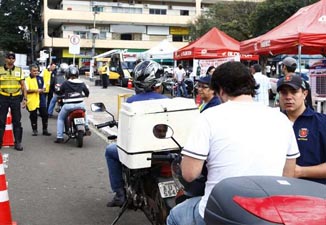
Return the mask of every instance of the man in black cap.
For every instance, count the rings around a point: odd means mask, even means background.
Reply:
[[[26,107],[26,98],[27,94],[25,88],[24,80],[24,76],[21,68],[14,65],[15,59],[15,53],[10,51],[6,53],[5,58],[5,65],[0,66],[0,149],[2,146],[2,142],[6,124],[6,119],[9,108],[12,116],[13,132],[15,140],[15,146],[14,146],[17,151],[22,151],[23,149],[21,144],[22,140],[23,130],[21,123],[21,102],[23,98],[23,103],[22,107]]]
[[[305,104],[305,100],[308,96],[308,92],[306,82],[299,76],[290,74],[280,79],[277,84],[277,91],[279,92],[280,100],[280,105],[291,122],[293,122],[293,128],[297,141],[300,152],[300,157],[296,159],[295,177],[306,179],[321,183],[326,185],[326,125],[326,115],[313,111],[313,109]]]

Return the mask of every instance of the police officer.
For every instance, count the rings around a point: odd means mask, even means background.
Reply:
[[[21,68],[14,65],[15,59],[15,53],[10,51],[5,56],[5,65],[0,67],[0,147],[1,149],[3,137],[5,130],[7,113],[9,108],[10,108],[12,116],[13,131],[15,140],[15,144],[14,148],[18,151],[24,150],[21,144],[22,140],[23,129],[21,123],[21,101],[23,100],[22,108],[26,107],[26,93],[24,81],[24,76]]]

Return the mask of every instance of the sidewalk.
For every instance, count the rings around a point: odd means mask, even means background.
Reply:
[[[86,77],[82,75],[80,78],[82,80],[89,86],[90,94],[89,98],[85,98],[85,103],[87,111],[87,115],[89,120],[89,124],[93,127],[99,131],[105,136],[113,135],[117,135],[117,127],[111,128],[107,127],[99,129],[95,128],[95,125],[101,123],[111,120],[111,116],[105,112],[92,112],[90,107],[92,103],[101,102],[105,105],[108,111],[114,115],[115,119],[118,119],[118,94],[133,94],[135,90],[120,87],[116,86],[110,86],[109,85],[107,89],[103,89],[102,86],[95,86],[95,80],[91,81]],[[94,78],[97,79],[99,78]]]

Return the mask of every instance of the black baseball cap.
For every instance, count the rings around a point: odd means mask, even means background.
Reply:
[[[7,52],[5,56],[6,56],[6,58],[12,57],[15,58],[15,53],[11,51],[10,51],[8,52]]]
[[[277,85],[277,89],[278,93],[279,91],[282,86],[286,86],[286,85],[291,87],[297,90],[297,89],[301,88],[305,90],[307,89],[306,85],[304,81],[300,76],[296,75],[286,75],[278,80]]]

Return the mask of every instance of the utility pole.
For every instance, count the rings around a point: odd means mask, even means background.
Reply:
[[[95,42],[97,34],[99,34],[99,30],[97,29],[96,28],[96,15],[98,12],[98,8],[99,7],[95,6],[93,8],[92,6],[93,14],[93,27],[90,31],[90,32],[92,35],[92,54],[91,52],[92,57],[90,69],[90,80],[92,80],[93,79],[95,63],[94,61],[95,51]]]

